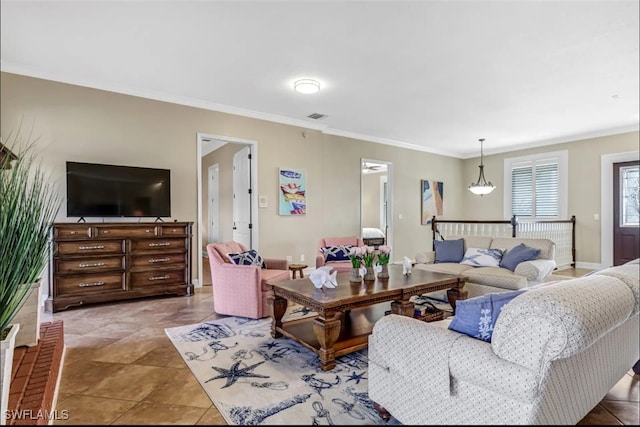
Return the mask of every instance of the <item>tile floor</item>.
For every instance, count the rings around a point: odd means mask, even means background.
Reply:
[[[197,289],[193,297],[150,298],[133,301],[96,305],[43,315],[42,321],[63,320],[66,350],[58,394],[56,410],[68,410],[69,419],[57,420],[53,424],[105,425],[110,424],[148,425],[169,424],[207,425],[227,424],[186,366],[165,334],[164,329],[219,318],[213,311],[210,285]],[[579,424],[584,425],[638,425],[640,420],[639,407],[639,378],[629,371]],[[562,270],[561,275],[580,275],[585,273]]]

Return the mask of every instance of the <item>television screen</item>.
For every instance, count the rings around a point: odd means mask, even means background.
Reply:
[[[170,189],[170,170],[112,165],[71,162],[66,162],[67,200],[67,216],[90,217],[171,217]]]

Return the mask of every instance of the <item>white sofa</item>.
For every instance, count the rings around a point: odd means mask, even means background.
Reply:
[[[503,306],[496,323],[490,343],[447,329],[445,321],[428,323],[397,315],[386,315],[376,323],[369,338],[369,397],[403,424],[437,425],[442,424],[577,424],[631,368],[639,359],[639,266],[636,260],[628,264],[607,269],[588,276],[536,287],[525,291]]]
[[[468,298],[493,292],[501,292],[521,289],[542,283],[553,271],[557,267],[554,259],[556,245],[552,240],[540,238],[496,238],[489,236],[468,236],[463,238],[465,251],[470,248],[501,249],[508,251],[524,242],[526,246],[542,250],[537,259],[520,263],[514,271],[500,267],[475,267],[464,264],[447,262],[443,263],[434,263],[435,251],[427,251],[416,254],[416,263],[413,268],[458,275],[467,276],[468,280],[464,289],[468,291]]]

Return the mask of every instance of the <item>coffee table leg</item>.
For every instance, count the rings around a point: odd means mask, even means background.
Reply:
[[[413,317],[414,313],[415,307],[413,302],[408,300],[400,300],[396,301],[391,301],[391,310],[393,314],[395,314],[409,317]]]
[[[335,351],[333,347],[339,337],[341,326],[340,320],[334,315],[330,319],[326,319],[319,317],[314,320],[313,327],[314,333],[320,345],[319,354],[319,363],[322,370],[327,371],[332,369],[336,366],[335,359]]]
[[[278,296],[270,296],[267,301],[270,308],[271,315],[272,319],[272,323],[271,336],[274,338],[279,338],[283,336],[276,328],[282,328],[282,319],[286,310],[288,301],[286,299]]]
[[[461,287],[459,288],[453,288],[447,290],[447,297],[450,304],[453,310],[453,314],[455,314],[456,306],[456,300],[465,300],[468,296],[468,291]]]

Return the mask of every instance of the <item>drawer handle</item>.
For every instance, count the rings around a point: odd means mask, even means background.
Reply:
[[[171,277],[168,275],[164,275],[162,276],[152,276],[147,279],[151,281],[162,280],[168,279]]]
[[[80,269],[81,268],[94,267],[100,267],[105,265],[105,263],[103,262],[99,262],[95,263],[83,263],[79,264]]]
[[[172,244],[169,242],[163,242],[161,243],[149,243],[148,247],[156,247],[169,246]]]
[[[164,262],[170,261],[170,258],[166,257],[167,258],[149,259],[149,263],[153,263]]]
[[[102,281],[98,281],[96,282],[85,283],[83,282],[79,283],[78,287],[89,287],[102,286],[106,283]]]
[[[106,247],[103,245],[95,245],[91,246],[79,246],[78,250],[90,250],[99,249],[103,249]]]

